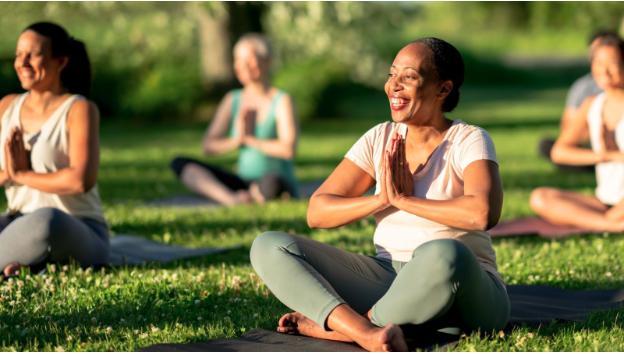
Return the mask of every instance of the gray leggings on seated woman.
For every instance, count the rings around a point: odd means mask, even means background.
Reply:
[[[107,264],[109,256],[109,234],[107,226],[95,220],[84,218],[76,218],[58,209],[52,208],[42,208],[28,214],[19,214],[12,216],[0,215],[0,273],[8,264],[17,263],[25,265],[35,265],[45,262],[65,262],[72,258],[83,265]]]
[[[326,321],[331,312],[339,305],[345,303],[363,316],[372,309],[371,317],[374,324],[381,327],[391,324],[416,325],[415,329],[470,331],[479,329],[483,331],[502,330],[508,321],[510,306],[506,290],[496,278],[482,269],[476,257],[470,249],[459,241],[451,239],[434,240],[420,246],[413,253],[413,258],[407,263],[356,254],[303,237],[281,232],[266,232],[257,237],[251,248],[251,260],[253,267],[276,297],[287,306],[309,318],[327,330]]]

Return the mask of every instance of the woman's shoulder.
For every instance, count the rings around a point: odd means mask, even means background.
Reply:
[[[84,119],[92,119],[99,120],[99,110],[97,106],[94,102],[83,96],[79,95],[74,95],[75,99],[74,100],[69,108],[67,117],[68,121],[72,121]]]
[[[490,134],[488,133],[486,129],[476,125],[469,124],[460,120],[455,120],[451,129],[453,129],[449,140],[455,141],[458,145],[462,145],[462,143],[467,143],[476,140],[491,140]]]
[[[16,98],[20,96],[20,94],[11,94],[4,96],[0,101],[0,117],[4,116],[4,114],[11,105],[16,99]]]

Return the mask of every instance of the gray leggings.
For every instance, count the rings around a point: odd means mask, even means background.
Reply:
[[[372,309],[371,317],[374,324],[381,327],[391,324],[412,325],[421,330],[471,331],[479,329],[483,331],[502,330],[508,321],[510,306],[505,288],[495,277],[482,269],[476,257],[468,247],[459,241],[448,239],[435,240],[422,245],[413,252],[413,258],[407,263],[356,254],[303,237],[281,232],[266,232],[257,237],[251,248],[251,260],[253,267],[276,297],[287,306],[309,318],[327,330],[326,321],[331,312],[339,305],[345,303],[363,316]]]
[[[12,263],[18,263],[26,265],[36,265],[46,262],[66,262],[71,258],[86,266],[107,263],[109,256],[109,233],[106,225],[91,219],[73,217],[58,209],[46,207],[25,215],[19,214],[14,216],[0,215],[0,273],[8,265]]]

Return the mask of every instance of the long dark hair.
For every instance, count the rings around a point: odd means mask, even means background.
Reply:
[[[459,90],[464,81],[465,69],[463,58],[457,49],[449,43],[437,38],[423,38],[412,42],[424,44],[430,50],[431,54],[427,59],[428,63],[435,71],[440,81],[452,80],[453,85],[452,90],[445,99],[442,108],[443,112],[450,112],[456,107],[459,102],[460,96]]]
[[[83,42],[74,39],[60,26],[56,24],[47,22],[39,22],[29,26],[23,31],[31,30],[41,35],[46,37],[50,40],[52,53],[53,57],[65,56],[69,57],[68,63],[61,73],[61,83],[68,89],[70,93],[79,94],[88,98],[90,95],[92,78],[90,61]]]

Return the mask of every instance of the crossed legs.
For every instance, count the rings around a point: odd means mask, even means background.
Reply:
[[[509,314],[509,302],[504,287],[482,269],[473,253],[459,241],[447,239],[429,242],[415,250],[412,261],[403,264],[398,274],[391,261],[351,253],[307,238],[280,232],[268,232],[258,236],[251,249],[251,260],[255,269],[277,298],[297,312],[280,318],[278,330],[285,333],[297,333],[327,339],[356,342],[366,349],[373,351],[398,351],[407,349],[400,325],[411,325],[422,332],[452,327],[470,330],[481,329],[485,331],[504,328]]]
[[[620,205],[615,206],[611,208],[599,201],[596,197],[583,195],[579,193],[548,187],[540,187],[533,191],[530,198],[530,206],[539,216],[552,223],[556,224],[573,226],[598,230],[603,230],[616,232],[624,230],[624,207]]]

